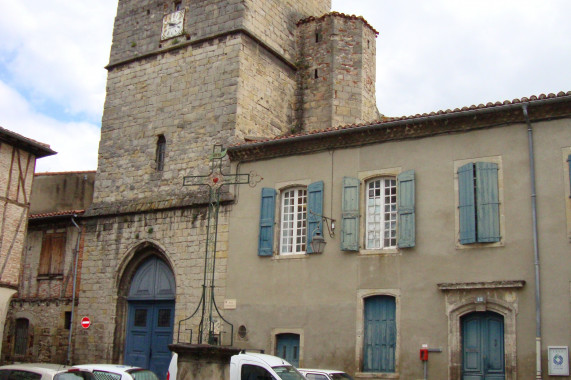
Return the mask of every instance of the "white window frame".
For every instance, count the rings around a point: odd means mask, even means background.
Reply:
[[[370,250],[390,248],[397,248],[397,223],[398,219],[397,200],[397,180],[396,176],[383,176],[369,179],[365,183],[365,212],[366,216],[365,221],[365,249]],[[387,198],[386,191],[388,187],[393,191],[387,196],[390,198],[395,198],[387,203]],[[370,233],[375,233],[379,235],[379,239],[370,239]],[[372,190],[370,186],[378,182],[380,187]],[[371,196],[371,190],[376,191],[380,194]],[[389,225],[389,234],[388,239],[386,236],[387,232],[387,222]],[[379,213],[373,212],[373,209],[378,209]],[[385,209],[387,206],[391,208],[388,212]],[[387,239],[390,241],[387,245]],[[390,225],[394,225],[393,229]]]
[[[396,227],[397,231],[397,246],[393,247],[388,247],[380,249],[366,249],[367,227],[366,221],[367,193],[367,183],[372,180],[380,178],[386,178],[390,177],[397,179],[402,171],[402,167],[393,167],[389,168],[361,171],[356,174],[360,182],[360,205],[359,210],[366,210],[360,212],[365,216],[360,218],[359,234],[360,246],[359,255],[400,255],[401,253],[398,247],[398,231],[399,227],[398,222],[398,215],[397,218],[397,223]],[[398,180],[397,182],[397,203],[398,201]]]
[[[307,235],[307,187],[303,186],[295,186],[280,191],[280,228],[279,249],[280,255],[302,255],[306,253]],[[293,200],[293,204],[286,205],[286,200]],[[286,207],[291,208],[286,211]],[[290,217],[291,215],[291,219],[285,220]],[[292,198],[290,195],[293,194]]]

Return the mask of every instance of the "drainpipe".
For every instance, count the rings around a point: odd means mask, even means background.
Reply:
[[[73,277],[72,298],[72,305],[70,321],[70,327],[68,341],[68,347],[67,364],[70,365],[72,364],[71,358],[72,348],[72,341],[74,321],[75,303],[76,289],[77,275],[77,271],[79,251],[79,246],[82,233],[81,229],[75,221],[74,219],[77,215],[74,214],[71,219],[71,221],[78,230],[78,233],[74,255]]]
[[[532,127],[527,110],[528,104],[524,102],[522,109],[528,129],[529,158],[530,164],[531,195],[532,217],[533,238],[534,250],[535,280],[536,327],[536,380],[542,380],[541,355],[541,308],[539,254],[538,243],[536,198],[535,177],[534,152],[533,147],[533,134]]]

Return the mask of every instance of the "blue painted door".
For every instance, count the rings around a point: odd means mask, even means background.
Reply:
[[[278,356],[284,359],[294,366],[299,368],[299,358],[300,338],[298,334],[279,334],[277,337],[276,350]]]
[[[373,296],[365,299],[364,308],[364,325],[363,372],[395,372],[396,332],[396,307],[395,298],[390,296]]]
[[[171,355],[168,345],[172,342],[176,287],[173,273],[165,262],[153,256],[148,259],[141,264],[133,277],[129,291],[128,300],[128,313],[125,352],[125,364],[151,369],[161,380],[166,377]]]
[[[504,344],[504,333],[503,329],[504,325],[503,317],[498,314],[490,312],[476,312],[465,316],[462,320],[462,342],[463,364],[463,380],[505,380]]]
[[[125,364],[149,369],[156,373],[159,378],[164,379],[167,372],[171,356],[168,346],[172,342],[174,315],[174,302],[170,301],[164,302],[130,302],[129,306],[127,340],[126,345]]]

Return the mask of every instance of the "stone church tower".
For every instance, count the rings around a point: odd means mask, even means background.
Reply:
[[[171,353],[157,348],[177,339],[177,322],[191,314],[197,306],[202,290],[206,227],[206,208],[204,194],[182,185],[184,176],[206,174],[208,157],[214,144],[230,145],[249,139],[257,139],[378,119],[374,93],[375,30],[361,18],[330,12],[331,0],[119,0],[111,50],[93,204],[86,214],[86,233],[78,315],[90,317],[93,326],[76,334],[74,362],[110,362],[142,365],[162,373]],[[230,194],[220,212],[216,272],[216,304],[223,304],[226,271],[227,211],[233,198]]]

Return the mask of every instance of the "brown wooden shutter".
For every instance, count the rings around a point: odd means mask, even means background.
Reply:
[[[50,234],[44,234],[42,242],[42,247],[40,255],[40,260],[38,272],[39,275],[45,275],[49,274],[51,257],[51,246],[52,240]]]
[[[49,234],[45,234],[43,238],[42,249],[40,255],[40,262],[38,272],[39,275],[48,275],[63,274],[63,265],[65,244],[66,238],[65,233],[53,233]]]
[[[65,233],[59,233],[53,235],[52,246],[51,263],[50,268],[50,274],[54,275],[55,274],[63,274],[64,254],[65,244],[66,238]]]

